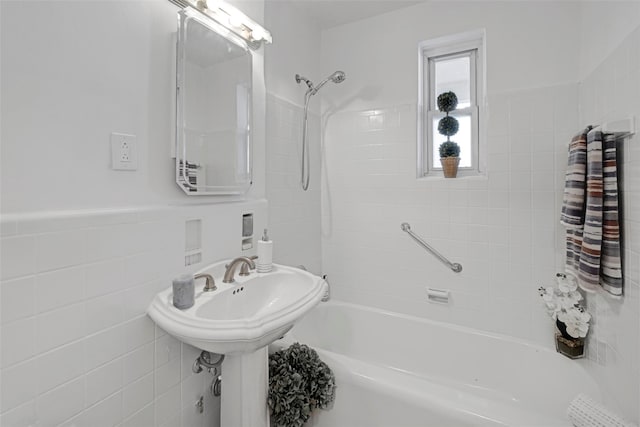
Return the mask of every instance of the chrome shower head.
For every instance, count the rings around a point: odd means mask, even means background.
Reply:
[[[346,78],[346,74],[342,71],[336,71],[329,77],[333,82],[337,84],[343,82]]]
[[[323,86],[330,80],[334,83],[338,84],[339,83],[343,82],[346,78],[346,74],[342,71],[336,71],[324,80],[319,84],[316,87],[312,88],[312,95],[315,95],[320,89]]]

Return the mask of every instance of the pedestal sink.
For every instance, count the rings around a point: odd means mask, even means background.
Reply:
[[[196,283],[196,297],[194,306],[186,310],[179,310],[173,306],[171,287],[157,294],[147,310],[149,315],[161,328],[182,341],[204,350],[225,355],[222,369],[223,373],[221,412],[221,427],[267,427],[269,423],[266,401],[268,382],[268,359],[267,346],[282,336],[294,326],[295,322],[321,301],[327,287],[326,282],[321,278],[299,269],[275,264],[271,273],[257,273],[253,271],[247,276],[236,275],[235,282],[228,284],[222,282],[226,261],[221,261],[198,272],[212,274],[219,289],[211,292],[202,292],[203,283]]]

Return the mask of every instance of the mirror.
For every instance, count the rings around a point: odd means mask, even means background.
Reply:
[[[252,75],[252,56],[243,40],[205,17],[199,17],[197,11],[183,10],[179,12],[177,50],[176,98],[176,182],[188,195],[243,194],[249,189],[252,179],[250,148],[250,131]]]

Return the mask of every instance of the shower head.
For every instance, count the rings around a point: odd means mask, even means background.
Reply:
[[[346,74],[342,71],[336,71],[329,77],[333,82],[337,84],[343,82],[346,78]]]
[[[339,83],[343,82],[346,78],[346,74],[342,71],[336,71],[324,80],[314,88],[312,88],[312,95],[315,95],[320,89],[323,86],[330,80],[334,83],[338,84]]]
[[[320,89],[323,86],[329,81],[337,84],[343,82],[346,78],[346,74],[342,71],[336,71],[316,86],[308,79],[298,74],[295,75],[295,79],[298,84],[304,82],[308,87],[307,96],[315,95]]]

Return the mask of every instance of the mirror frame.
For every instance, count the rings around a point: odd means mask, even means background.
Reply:
[[[251,135],[252,129],[253,107],[253,56],[246,42],[241,38],[232,33],[221,25],[203,15],[199,11],[189,8],[178,11],[178,28],[176,44],[175,113],[175,179],[178,186],[189,196],[234,195],[241,195],[246,193],[251,187],[253,183],[253,139]],[[184,173],[185,168],[181,166],[182,160],[186,158],[187,150],[183,126],[184,112],[184,91],[180,89],[185,86],[184,64],[185,60],[185,40],[186,24],[190,20],[194,20],[217,35],[236,45],[248,54],[250,60],[248,73],[250,77],[251,85],[247,98],[247,130],[246,153],[248,177],[247,182],[236,185],[218,186],[190,186],[188,178]]]

